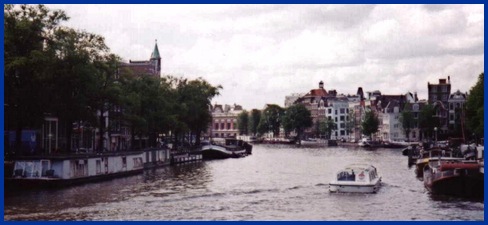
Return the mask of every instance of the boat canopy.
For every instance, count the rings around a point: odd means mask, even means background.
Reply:
[[[370,182],[376,178],[378,177],[376,168],[374,166],[367,164],[350,164],[343,169],[338,172],[337,175],[337,181],[345,181],[366,182]]]

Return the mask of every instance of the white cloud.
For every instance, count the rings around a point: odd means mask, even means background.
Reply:
[[[451,77],[453,90],[468,91],[484,68],[484,5],[50,5],[51,8],[65,9],[71,19],[66,25],[104,36],[111,50],[125,59],[140,60],[148,59],[157,40],[162,59],[162,73],[191,78],[202,77],[215,85],[221,84],[224,88],[216,101],[223,104],[242,104],[246,109],[261,108],[267,103],[283,104],[285,96],[292,93],[305,93],[317,86],[320,80],[324,81],[326,90],[335,89],[340,93],[355,94],[359,85],[366,91],[379,90],[387,94],[402,94],[408,91],[418,92],[420,98],[426,98],[427,82],[435,83],[441,78]]]

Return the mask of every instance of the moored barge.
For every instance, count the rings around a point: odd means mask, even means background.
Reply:
[[[36,156],[26,156],[18,157],[12,160],[14,165],[13,172],[10,176],[6,173],[5,182],[5,187],[9,188],[32,189],[61,187],[88,182],[141,173],[144,168],[143,153],[139,151],[137,152],[118,152],[98,154],[80,154],[58,155]]]

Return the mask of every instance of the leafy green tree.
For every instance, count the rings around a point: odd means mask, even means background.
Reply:
[[[375,113],[374,112],[370,110],[365,113],[365,117],[364,120],[361,125],[363,134],[372,138],[372,134],[376,133],[378,131],[379,127],[379,120]]]
[[[310,111],[306,107],[301,104],[297,104],[289,107],[285,110],[282,120],[282,122],[284,129],[290,131],[294,131],[297,135],[299,146],[301,143],[301,138],[304,130],[312,126],[313,124]]]
[[[101,110],[102,118],[105,111],[101,107],[87,107],[90,105],[94,106],[93,102],[98,102],[100,106],[104,107],[108,96],[106,92],[113,83],[113,79],[116,67],[115,60],[110,61],[111,57],[117,58],[108,54],[108,48],[104,42],[104,38],[100,36],[84,32],[79,32],[69,28],[59,28],[52,34],[53,42],[49,47],[51,51],[56,52],[56,62],[53,66],[49,78],[50,89],[49,94],[52,101],[51,108],[60,119],[64,121],[66,136],[66,142],[62,144],[62,150],[71,151],[72,124],[77,121],[85,121],[92,117],[94,110]],[[99,126],[101,130],[100,134],[103,135],[103,129],[106,121],[102,120],[103,124]],[[99,139],[103,142],[103,136]]]
[[[280,131],[281,123],[282,116],[284,112],[284,109],[277,105],[273,104],[269,104],[262,112],[260,120],[258,127],[258,131],[261,135],[267,132],[271,132],[276,136],[278,136]]]
[[[402,128],[407,138],[407,142],[409,139],[409,135],[415,124],[415,120],[414,116],[412,112],[409,108],[409,104],[407,103],[404,108],[404,109],[401,113],[399,118],[402,126]]]
[[[258,127],[260,120],[261,115],[261,111],[256,109],[252,109],[250,114],[249,121],[249,131],[252,135],[256,135],[258,132]]]
[[[466,123],[469,130],[473,133],[479,138],[484,137],[484,72],[478,76],[478,80],[476,84],[471,88],[467,99],[466,106]]]
[[[354,111],[350,110],[346,119],[346,121],[345,125],[346,131],[348,135],[351,134],[356,126],[357,122],[354,113]]]
[[[424,105],[420,111],[419,116],[419,127],[422,132],[424,135],[424,137],[432,137],[434,133],[434,129],[435,127],[439,127],[440,123],[438,118],[435,113],[435,108],[431,105]]]
[[[54,52],[47,51],[46,46],[51,43],[50,35],[57,29],[62,21],[69,20],[64,12],[59,10],[51,11],[46,7],[42,5],[24,5],[16,6],[15,5],[4,5],[4,70],[5,106],[6,116],[4,120],[8,129],[15,129],[15,148],[20,150],[21,144],[21,133],[22,129],[30,127],[38,127],[42,122],[47,106],[51,101],[45,97],[46,89],[46,83],[45,76],[51,72],[49,65],[52,65],[55,58]]]
[[[249,122],[249,113],[245,110],[239,114],[237,120],[237,124],[239,132],[242,135],[246,135],[248,134]]]
[[[215,87],[210,84],[202,78],[197,78],[199,79],[188,81],[185,79],[178,83],[177,89],[178,97],[178,104],[182,105],[181,116],[181,121],[184,122],[195,136],[196,145],[200,144],[201,133],[207,129],[208,125],[211,121],[212,116],[209,110],[211,106],[211,99],[219,94],[219,89],[223,89],[220,85]]]
[[[337,129],[337,125],[336,124],[332,119],[326,118],[325,120],[320,122],[319,125],[319,129],[321,134],[325,134],[326,138],[326,139],[330,139],[333,131]]]
[[[320,138],[321,134],[322,134],[320,130],[321,121],[316,121],[318,122],[313,123],[313,132],[312,132],[316,138]],[[285,130],[286,132],[286,129]]]

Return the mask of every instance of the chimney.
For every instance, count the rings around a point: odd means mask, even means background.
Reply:
[[[320,81],[319,84],[319,89],[323,89],[323,81]]]
[[[448,84],[450,84],[450,76],[448,76]]]
[[[362,87],[358,87],[357,95],[361,96],[360,97],[361,102],[363,99],[364,101],[364,95]]]

